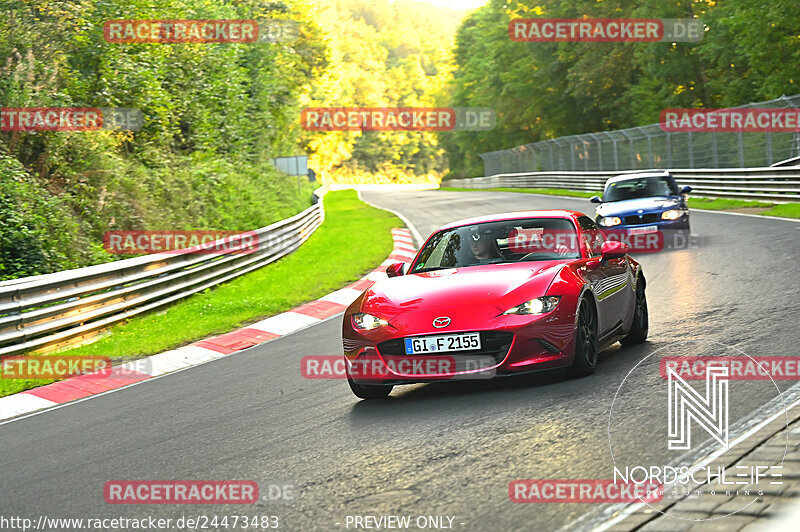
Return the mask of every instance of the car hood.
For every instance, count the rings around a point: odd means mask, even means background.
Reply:
[[[500,312],[533,298],[543,296],[557,273],[567,260],[490,265],[456,268],[406,275],[379,281],[366,291],[361,307],[364,312],[372,312],[380,316],[395,316],[406,312],[434,310],[457,307],[487,308],[491,307]]]
[[[673,197],[650,197],[603,203],[597,207],[596,213],[601,216],[616,216],[632,214],[638,214],[639,209],[644,212],[658,212],[672,208],[676,208],[680,206],[680,199]]]

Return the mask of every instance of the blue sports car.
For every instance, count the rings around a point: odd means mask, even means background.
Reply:
[[[659,231],[668,235],[683,232],[688,233],[690,229],[689,214],[685,195],[692,190],[688,185],[680,189],[669,172],[644,172],[640,173],[622,175],[611,178],[606,182],[602,199],[596,195],[589,201],[599,204],[596,210],[596,222],[604,231],[611,230],[615,231],[620,230],[633,234],[654,233]]]

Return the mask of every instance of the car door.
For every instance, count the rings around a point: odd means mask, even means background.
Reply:
[[[600,261],[596,268],[583,268],[583,276],[589,283],[595,296],[598,308],[598,335],[602,338],[618,327],[630,310],[629,283],[629,266],[627,257]],[[600,259],[602,244],[604,240],[603,233],[591,219],[582,215],[578,220],[583,238],[590,257],[596,259]]]

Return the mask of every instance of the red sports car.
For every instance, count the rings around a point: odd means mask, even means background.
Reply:
[[[604,240],[603,234],[589,217],[577,211],[553,210],[515,212],[463,220],[442,227],[430,236],[407,269],[404,263],[391,264],[387,270],[388,279],[377,282],[358,297],[343,314],[343,344],[348,380],[353,393],[363,399],[387,397],[394,385],[468,378],[483,378],[565,367],[575,376],[589,375],[595,371],[599,351],[618,340],[625,345],[644,342],[649,328],[644,276],[640,264],[628,255],[625,243]]]

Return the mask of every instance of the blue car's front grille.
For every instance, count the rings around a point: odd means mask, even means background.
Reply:
[[[654,223],[658,221],[658,213],[649,213],[647,214],[637,215],[633,215],[624,217],[624,225],[633,225],[650,224]]]

